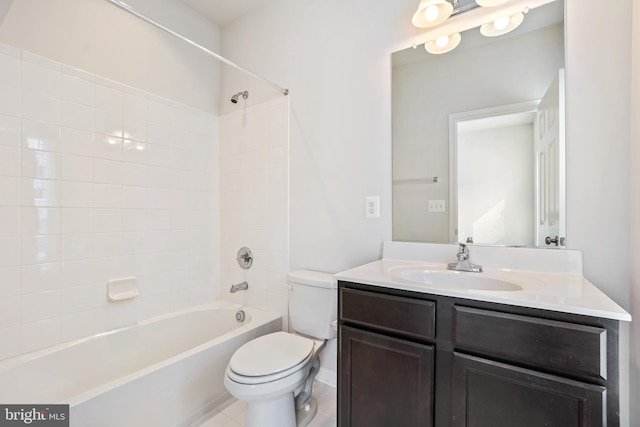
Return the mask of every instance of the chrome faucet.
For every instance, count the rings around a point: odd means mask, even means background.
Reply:
[[[232,285],[231,284],[230,293],[234,293],[240,290],[248,290],[248,283],[245,281],[242,282],[238,284]]]
[[[482,266],[476,265],[471,263],[469,259],[469,250],[466,244],[459,243],[459,250],[457,254],[457,262],[448,264],[447,267],[450,270],[470,272],[482,272],[483,270]]]

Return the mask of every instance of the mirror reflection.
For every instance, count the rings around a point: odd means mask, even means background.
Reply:
[[[564,139],[562,75],[564,65],[563,2],[554,2],[529,12],[523,24],[511,34],[493,38],[482,37],[476,27],[463,33],[462,42],[454,51],[440,55],[429,55],[421,46],[392,53],[393,164],[393,240],[439,243],[466,242],[501,245],[551,247],[564,246]]]

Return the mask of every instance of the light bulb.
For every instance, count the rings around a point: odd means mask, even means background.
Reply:
[[[438,18],[439,14],[439,9],[437,5],[431,5],[424,10],[424,16],[427,21],[430,22],[434,21]]]
[[[504,16],[500,18],[499,18],[494,21],[494,27],[498,30],[502,30],[506,28],[509,24],[510,18],[509,16]]]
[[[449,42],[449,37],[447,36],[441,36],[437,38],[436,37],[435,43],[438,48],[442,48],[446,46]]]

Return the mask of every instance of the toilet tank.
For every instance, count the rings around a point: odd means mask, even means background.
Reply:
[[[305,270],[290,271],[286,278],[291,288],[289,299],[289,317],[291,328],[296,332],[313,338],[326,339],[335,338],[336,333],[331,327],[331,323],[337,319],[337,284],[332,274]]]

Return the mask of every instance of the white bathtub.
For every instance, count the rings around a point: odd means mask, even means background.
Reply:
[[[183,426],[196,419],[229,397],[223,384],[224,370],[233,352],[244,343],[258,336],[282,329],[281,318],[272,314],[245,308],[246,320],[240,323],[235,318],[239,306],[223,301],[219,301],[208,305],[141,322],[133,326],[111,331],[0,362],[0,403],[43,404],[63,403],[70,405],[70,423],[72,427]]]

